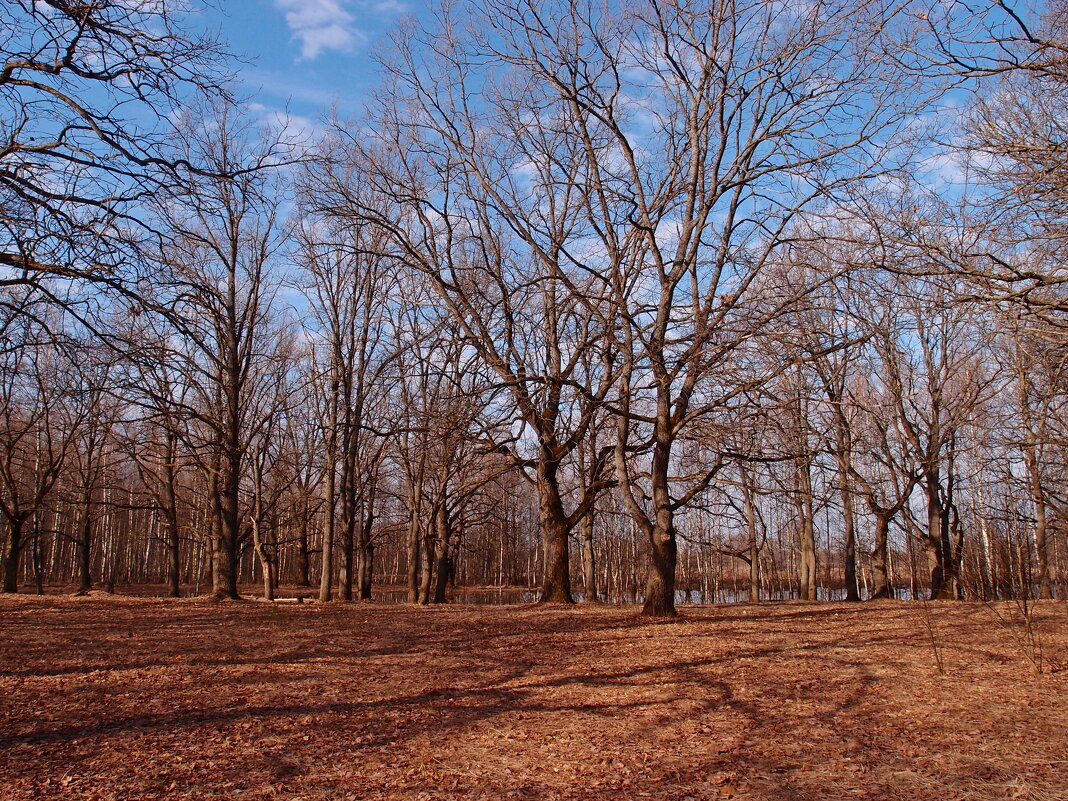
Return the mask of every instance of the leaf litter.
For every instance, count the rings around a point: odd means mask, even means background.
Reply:
[[[1061,601],[1038,606],[1046,668],[1036,676],[1017,638],[983,604],[933,603],[927,612],[907,603],[738,605],[684,608],[680,622],[642,621],[632,608],[508,606],[420,608],[373,603],[277,605],[100,597],[76,599],[51,596],[0,598],[0,801],[161,799],[427,801],[434,799],[619,799],[813,801],[820,799],[1019,799],[1068,800],[1068,608]],[[946,674],[939,673],[923,614],[936,619]]]

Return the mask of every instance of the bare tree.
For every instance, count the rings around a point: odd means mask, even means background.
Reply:
[[[69,372],[73,369],[62,349],[30,319],[23,318],[7,328],[0,354],[0,516],[3,522],[3,592],[17,593],[27,524],[41,508],[62,475],[81,422],[68,396]]]
[[[173,181],[178,159],[168,149],[172,113],[198,95],[223,95],[228,58],[218,42],[189,28],[186,4],[51,0],[13,0],[0,6],[0,191],[0,264],[6,268],[3,285],[32,285],[61,302],[69,299],[44,278],[59,276],[135,293],[139,245],[150,244],[151,232],[138,206]]]
[[[166,314],[179,333],[183,351],[173,347],[165,356],[181,365],[192,391],[185,409],[192,421],[202,465],[211,476],[214,529],[213,591],[219,597],[238,598],[238,562],[245,537],[242,509],[242,481],[250,466],[249,446],[269,419],[258,407],[259,400],[271,397],[275,376],[260,365],[273,358],[272,307],[278,281],[273,282],[270,264],[282,242],[276,219],[284,195],[275,174],[292,151],[275,133],[259,130],[228,106],[212,108],[206,120],[190,118],[174,148],[186,160],[212,165],[210,176],[189,173],[176,195],[160,199],[160,214],[169,234],[163,256],[165,269],[152,303]]]

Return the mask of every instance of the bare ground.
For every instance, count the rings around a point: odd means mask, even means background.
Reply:
[[[1068,610],[1063,602],[1040,606],[1043,674],[1036,676],[1015,607],[954,604],[844,604],[735,605],[686,609],[682,623],[646,622],[619,608],[456,607],[425,609],[384,605],[281,605],[109,598],[0,598],[0,801],[32,799],[296,799],[340,801],[374,799],[741,799],[788,801],[815,799],[1068,799]]]

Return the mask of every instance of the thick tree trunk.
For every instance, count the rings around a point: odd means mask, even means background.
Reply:
[[[436,539],[433,535],[429,535],[424,539],[423,548],[423,558],[420,564],[420,570],[418,596],[418,603],[422,605],[430,604],[431,597],[431,589],[437,553],[438,544]]]
[[[949,572],[948,523],[940,495],[940,472],[934,471],[927,474],[926,492],[928,508],[927,530],[924,540],[924,549],[927,560],[931,600],[944,600],[952,598],[952,589],[949,582]]]
[[[371,600],[373,596],[373,581],[375,548],[373,544],[367,543],[362,549],[360,554],[359,593],[360,600]]]
[[[644,603],[641,615],[647,617],[678,617],[675,605],[675,588],[677,564],[677,545],[674,526],[674,514],[669,486],[669,478],[671,469],[670,402],[668,395],[660,392],[657,403],[657,439],[653,447],[650,462],[650,486],[655,516],[650,526],[647,520],[644,525],[648,541],[648,561]],[[617,460],[620,455],[617,449]]]
[[[437,604],[443,604],[447,602],[446,592],[452,568],[451,558],[448,544],[439,539],[437,543],[436,564],[434,588],[432,603]]]
[[[240,598],[238,583],[240,528],[239,506],[240,490],[240,479],[236,458],[230,457],[219,498],[220,521],[219,530],[219,546],[216,550],[215,579],[215,596],[220,599],[236,600]]]
[[[538,465],[538,483],[544,564],[543,585],[539,603],[573,603],[570,579],[569,546],[568,528],[559,489],[556,463],[544,458]]]
[[[8,534],[3,563],[4,570],[3,583],[3,593],[18,593],[19,575],[22,547],[22,532],[23,522],[19,520],[8,519]]]
[[[888,539],[890,518],[889,514],[876,512],[875,519],[874,546],[872,563],[873,583],[873,591],[871,599],[889,598],[893,597],[892,589],[888,571]]]
[[[650,539],[649,563],[645,591],[645,598],[641,615],[648,617],[676,617],[678,613],[675,607],[675,584],[677,561],[677,544],[672,529],[665,530],[657,527]]]

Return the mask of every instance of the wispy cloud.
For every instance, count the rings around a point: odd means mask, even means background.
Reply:
[[[354,18],[339,0],[275,0],[276,7],[285,12],[285,19],[294,39],[300,43],[302,59],[312,60],[325,50],[347,51],[366,40],[364,34],[356,27]]]

